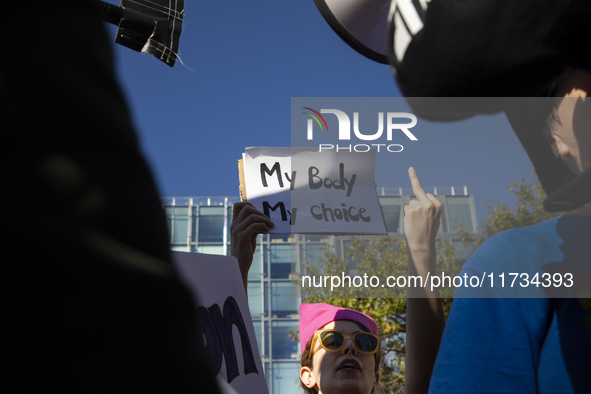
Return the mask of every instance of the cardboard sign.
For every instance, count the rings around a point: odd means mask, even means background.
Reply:
[[[196,310],[199,338],[204,338],[203,346],[208,355],[222,394],[251,394],[268,393],[268,390],[258,349],[255,332],[237,260],[233,257],[193,253],[173,252],[173,259],[182,279],[190,289],[198,305]]]
[[[258,209],[271,218],[275,225],[272,233],[344,234],[383,235],[387,233],[380,205],[376,194],[374,178],[375,166],[375,151],[362,152],[336,151],[331,150],[319,152],[316,148],[259,148],[246,148],[243,162],[246,198]]]

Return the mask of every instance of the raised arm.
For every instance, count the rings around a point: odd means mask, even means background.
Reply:
[[[422,393],[428,393],[429,383],[445,324],[442,305],[438,289],[431,291],[430,286],[415,288],[410,286],[408,290],[407,308],[406,355],[405,359],[406,371],[405,392],[409,394]],[[409,175],[416,200],[411,200],[409,204],[404,207],[404,232],[408,250],[409,262],[409,275],[420,276],[424,282],[427,278],[427,274],[436,275],[436,263],[435,240],[440,223],[442,205],[433,194],[424,193],[415,170],[411,167],[409,171]]]
[[[237,257],[245,290],[247,292],[248,273],[253,261],[253,256],[256,249],[256,239],[258,234],[267,232],[275,226],[268,217],[258,210],[249,202],[234,203],[233,210],[233,219],[230,227],[231,241],[231,255]]]

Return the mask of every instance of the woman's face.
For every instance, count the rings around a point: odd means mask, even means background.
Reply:
[[[302,367],[300,374],[301,381],[309,388],[314,387],[322,394],[343,394],[347,393],[368,394],[376,390],[380,374],[375,372],[375,354],[363,354],[357,351],[353,341],[349,338],[341,350],[330,352],[321,347],[313,355],[313,369]],[[335,329],[347,334],[365,331],[356,322],[341,320],[324,325],[323,329]],[[314,348],[319,347],[315,343]]]

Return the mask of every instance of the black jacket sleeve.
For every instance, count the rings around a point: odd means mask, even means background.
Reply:
[[[415,1],[424,26],[413,37],[405,52],[402,48],[398,48],[399,56],[392,56],[398,83],[403,94],[408,97],[446,97],[450,96],[481,97],[528,97],[542,95],[549,80],[568,66],[591,69],[591,54],[589,50],[591,39],[591,31],[588,27],[591,16],[591,2],[582,0],[431,0],[425,13]],[[408,29],[406,22],[399,29]],[[404,13],[398,13],[404,18]]]

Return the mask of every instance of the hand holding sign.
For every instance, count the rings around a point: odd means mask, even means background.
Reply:
[[[256,249],[256,239],[258,234],[265,233],[272,229],[274,225],[268,217],[258,210],[249,202],[240,202],[233,205],[233,219],[230,227],[231,241],[231,255],[238,259],[241,274],[244,284],[245,291],[247,290],[248,272],[253,261],[253,256]]]

